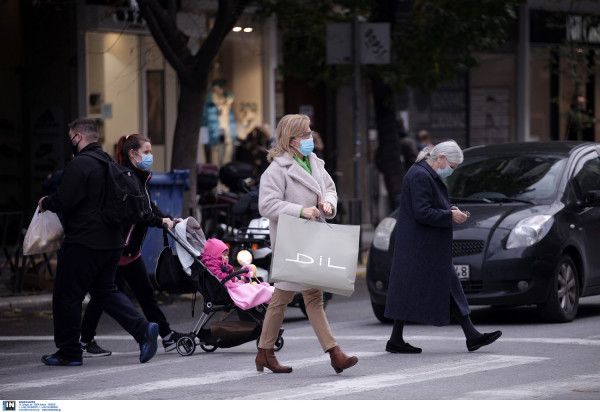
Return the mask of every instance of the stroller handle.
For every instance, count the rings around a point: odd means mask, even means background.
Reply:
[[[245,269],[240,269],[236,271],[233,272],[221,280],[221,283],[225,284],[225,283],[233,278],[245,273],[248,273],[249,271],[247,268]]]
[[[178,236],[173,230],[169,228],[167,224],[166,223],[162,225],[163,229],[163,231],[169,234],[180,246],[184,248],[188,254],[189,253],[192,257],[196,257],[198,252],[190,248],[185,242],[181,242]]]

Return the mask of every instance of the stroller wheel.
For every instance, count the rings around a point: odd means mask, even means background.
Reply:
[[[206,352],[214,352],[217,348],[217,346],[209,345],[200,344],[201,348]]]
[[[274,351],[279,351],[284,345],[284,338],[280,336],[276,341],[274,345]]]
[[[284,344],[284,340],[283,337],[280,336],[276,341],[274,345],[274,351],[280,351]],[[259,345],[260,338],[261,337],[257,338],[256,343],[257,349],[259,348],[258,344]]]
[[[196,348],[196,344],[194,338],[189,336],[184,336],[178,339],[176,348],[178,353],[183,356],[189,356],[194,353]]]

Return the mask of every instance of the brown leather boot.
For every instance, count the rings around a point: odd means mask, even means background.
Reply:
[[[357,357],[354,356],[350,357],[345,354],[340,348],[339,346],[335,346],[335,347],[327,351],[330,355],[331,360],[331,364],[335,371],[339,374],[345,369],[347,369],[355,365],[358,361]]]
[[[266,349],[258,348],[258,353],[255,360],[257,371],[263,372],[265,367],[270,370],[274,373],[292,373],[292,367],[280,365],[274,353],[274,349]]]

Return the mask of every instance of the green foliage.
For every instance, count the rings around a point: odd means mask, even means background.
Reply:
[[[331,85],[348,80],[352,73],[351,67],[344,65],[326,65],[326,28],[328,23],[341,23],[351,21],[352,16],[349,8],[344,7],[344,3],[354,3],[347,1],[319,0],[312,1],[294,0],[279,1],[275,0],[261,0],[257,1],[259,8],[254,16],[260,20],[272,15],[276,16],[279,29],[282,34],[280,40],[284,62],[279,68],[280,72],[287,77],[296,79],[305,80],[310,84],[324,83]]]
[[[258,0],[258,17],[263,18],[272,14],[276,15],[282,35],[281,41],[284,59],[280,70],[284,75],[314,83],[323,82],[331,86],[349,80],[353,69],[348,65],[326,65],[326,27],[328,23],[351,22],[353,9],[366,21],[392,23],[392,64],[365,67],[365,71],[375,71],[387,85],[397,92],[401,92],[407,87],[418,88],[427,93],[439,84],[453,79],[459,73],[479,64],[476,53],[495,50],[506,41],[509,29],[517,17],[517,8],[524,0],[414,0],[412,9],[406,17],[398,13],[385,11],[396,8],[386,0],[371,1],[355,0],[313,0],[309,1],[295,0],[278,1],[274,0]]]
[[[507,38],[509,29],[517,17],[517,9],[522,1],[490,0],[486,1],[476,0],[427,0],[423,1],[415,0],[407,23],[396,28],[394,38],[395,64],[403,66],[401,85],[418,88],[425,92],[433,90],[438,84],[452,80],[458,74],[480,64],[477,53],[492,51],[502,46]]]

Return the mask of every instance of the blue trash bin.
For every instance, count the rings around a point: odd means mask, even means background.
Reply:
[[[163,213],[175,217],[180,217],[184,218],[188,216],[182,216],[183,192],[190,188],[189,174],[189,170],[173,170],[172,172],[164,173],[152,173],[152,177],[148,186],[152,200]],[[163,232],[161,228],[150,227],[143,244],[142,251],[142,257],[146,266],[149,275],[154,275],[157,261],[160,253],[164,247],[163,236]]]

